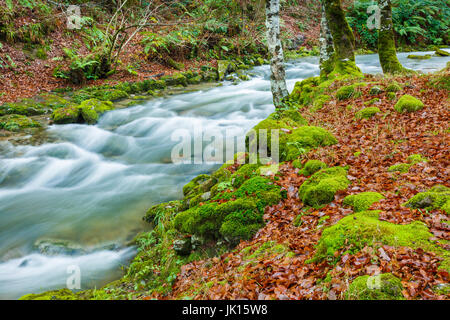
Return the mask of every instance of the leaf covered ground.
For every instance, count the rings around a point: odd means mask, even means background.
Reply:
[[[343,299],[350,283],[358,276],[390,273],[400,279],[403,287],[402,294],[405,299],[449,299],[448,291],[449,275],[447,271],[439,267],[443,260],[437,254],[419,247],[413,248],[374,243],[354,252],[349,243],[335,253],[336,261],[311,262],[324,229],[353,213],[352,209],[343,205],[343,200],[347,195],[365,192],[380,192],[385,198],[371,206],[370,210],[380,210],[379,220],[403,225],[416,221],[423,221],[432,233],[435,244],[448,252],[450,236],[449,216],[442,210],[409,209],[402,205],[417,193],[425,191],[436,185],[449,186],[449,126],[449,104],[448,89],[435,87],[434,75],[390,78],[379,78],[366,75],[367,86],[361,88],[361,96],[341,101],[334,97],[315,113],[304,108],[300,111],[310,124],[328,128],[340,142],[336,145],[318,149],[302,156],[302,162],[312,159],[321,160],[329,166],[349,166],[348,177],[351,183],[347,190],[337,193],[333,202],[320,209],[306,207],[298,198],[298,189],[306,179],[290,162],[283,164],[273,180],[287,191],[287,197],[278,204],[266,208],[264,218],[267,223],[251,241],[243,241],[231,252],[210,259],[193,262],[182,267],[169,295],[152,294],[141,298],[179,299]],[[422,110],[410,113],[398,113],[393,109],[397,99],[406,93],[420,99],[426,105]],[[391,165],[407,162],[407,157],[418,153],[428,160],[411,165],[408,172],[389,172]],[[355,119],[356,112],[369,106],[369,101],[380,110],[371,119]],[[385,88],[395,80],[402,86],[393,99],[384,89],[377,94],[369,93],[373,87]],[[441,79],[448,79],[448,72]],[[339,88],[329,87],[333,91]]]

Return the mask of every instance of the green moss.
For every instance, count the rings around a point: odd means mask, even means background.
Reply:
[[[316,111],[321,109],[325,103],[331,100],[331,97],[328,95],[322,95],[324,94],[320,95],[316,98],[314,99],[312,109],[311,107],[311,111],[315,112]]]
[[[402,89],[402,88],[397,82],[393,82],[389,84],[386,88],[386,92],[391,92],[395,93],[401,91]]]
[[[181,201],[172,201],[167,203],[163,203],[155,205],[148,209],[143,219],[144,221],[158,225],[161,221],[161,219],[166,218],[171,219],[180,209],[181,205]]]
[[[294,110],[289,110],[281,112],[276,112],[272,114],[266,119],[257,124],[253,129],[247,136],[248,137],[247,141],[249,150],[256,149],[254,144],[258,144],[258,148],[261,141],[261,134],[266,132],[267,140],[266,146],[270,157],[272,144],[277,143],[272,141],[272,130],[278,130],[278,142],[280,154],[281,157],[287,141],[291,136],[290,132],[294,131],[295,128],[302,127],[307,125],[307,121],[302,117],[298,111]],[[255,134],[253,137],[250,133]]]
[[[381,110],[379,108],[375,107],[369,107],[359,110],[355,115],[355,117],[358,119],[369,119],[376,115],[376,114],[381,112]]]
[[[414,248],[421,248],[427,251],[433,251],[442,254],[444,250],[429,241],[432,236],[425,224],[416,220],[410,224],[404,225],[400,225],[378,220],[378,211],[364,211],[347,216],[342,219],[336,224],[324,230],[317,246],[314,260],[319,261],[327,258],[334,261],[340,257],[335,253],[345,248],[349,249],[345,252],[355,253],[367,246],[374,246],[376,243],[393,246],[404,246]]]
[[[89,124],[93,124],[97,123],[99,116],[106,112],[114,109],[112,102],[108,101],[101,101],[97,99],[88,99],[90,100],[83,101],[78,108],[79,108],[82,117],[84,121]]]
[[[377,202],[382,199],[384,199],[383,195],[377,192],[364,192],[359,194],[351,195],[347,196],[344,198],[343,205],[350,206],[352,207],[354,212],[358,212],[365,211],[369,209],[373,203]]]
[[[389,273],[372,276],[367,275],[358,277],[350,284],[348,289],[345,293],[345,298],[349,300],[405,300],[402,294],[403,287],[400,279]]]
[[[323,169],[315,173],[303,183],[299,189],[299,198],[307,205],[317,208],[332,202],[337,191],[346,190],[350,183],[346,176],[347,176],[347,171],[341,167],[333,167],[331,168]]]
[[[365,102],[364,101],[364,105],[370,105],[381,102],[382,101],[378,98],[375,98],[370,100]]]
[[[294,130],[291,134],[287,135],[283,141],[280,137],[280,153],[282,160],[292,160],[312,149],[325,146],[330,146],[335,144],[339,141],[328,131],[322,128],[313,126],[304,126]]]
[[[418,99],[412,96],[408,95],[404,95],[399,99],[394,108],[396,111],[401,113],[404,112],[412,112],[420,110],[424,107],[424,104]]]
[[[394,172],[407,173],[410,169],[413,166],[418,163],[422,162],[426,162],[429,160],[428,159],[419,154],[413,154],[415,155],[410,155],[407,159],[407,163],[396,164],[388,168],[388,172]]]
[[[175,86],[179,85],[186,86],[188,85],[187,78],[181,73],[177,73],[173,75],[164,76],[159,79],[165,81],[166,85],[169,86]]]
[[[193,179],[183,187],[183,195],[186,196],[187,196],[193,192],[197,193],[199,193],[194,191],[198,191],[198,187],[203,183],[207,181],[211,178],[211,176],[206,174],[201,174]],[[201,190],[204,191],[208,191],[206,190]]]
[[[29,294],[22,297],[18,300],[77,300],[79,299],[79,295],[75,293],[68,289],[60,289],[62,290],[57,290],[49,291],[39,294]]]
[[[19,102],[13,103],[7,103],[0,106],[0,116],[10,114],[15,114],[28,116],[39,115],[46,113],[46,110],[39,104],[35,101],[31,99],[24,99]]]
[[[71,106],[60,108],[54,111],[53,110],[52,117],[53,121],[57,124],[61,124],[76,123],[83,121],[80,117],[80,110],[78,106],[72,105]]]
[[[222,203],[208,201],[202,205],[192,207],[188,210],[177,214],[174,220],[174,225],[180,232],[199,235],[205,237],[215,239],[222,237],[231,243],[236,243],[242,239],[250,239],[263,224],[262,215],[265,207],[277,203],[281,200],[280,187],[274,184],[268,179],[258,176],[247,180],[234,192],[218,193],[213,199],[214,201],[221,200],[229,200]],[[243,171],[248,169],[250,172],[250,167],[245,167]]]
[[[122,99],[128,98],[129,96],[127,92],[121,90],[111,89],[102,89],[104,90],[99,90],[94,92],[93,97],[99,99],[97,100],[106,101],[116,101]]]
[[[232,181],[232,186],[236,188],[240,187],[244,181],[258,175],[257,169],[262,165],[260,164],[244,164],[246,165],[242,165],[231,177]]]
[[[450,53],[446,51],[441,49],[437,49],[435,52],[435,56],[436,55],[443,57],[450,56]]]
[[[419,193],[414,196],[404,204],[407,207],[417,209],[440,209],[444,211],[448,214],[450,214],[449,206],[450,202],[450,188],[440,185],[436,185],[428,191]]]
[[[424,55],[418,55],[410,54],[412,55],[408,55],[407,58],[409,59],[424,60],[431,59],[432,56],[428,54]]]
[[[352,84],[354,85],[343,86],[337,90],[336,94],[336,98],[339,100],[346,100],[352,98],[356,98],[360,96],[361,96],[361,92],[358,89],[359,85],[357,84]]]
[[[328,167],[327,164],[321,161],[317,160],[311,160],[307,161],[302,169],[302,170],[299,171],[299,174],[306,176],[309,176],[322,169],[324,169]]]
[[[106,112],[114,109],[113,104],[109,101],[101,101],[97,99],[91,99],[83,101],[79,106],[72,105],[65,107],[57,109],[53,112],[52,117],[55,123],[59,124],[76,123],[84,123],[93,124],[97,123],[99,116]]]
[[[39,98],[44,100],[38,104],[40,104],[52,110],[55,109],[66,107],[70,105],[72,105],[72,103],[66,99],[60,96],[53,94],[44,94],[39,97]]]
[[[396,94],[393,92],[387,92],[387,93],[386,95],[389,100],[394,100],[396,98]]]
[[[2,129],[10,131],[17,132],[27,128],[34,128],[41,127],[41,125],[37,122],[25,116],[21,115],[6,115],[4,116],[0,116],[0,129]]]

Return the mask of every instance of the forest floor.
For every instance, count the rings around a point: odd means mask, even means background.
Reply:
[[[441,258],[420,248],[368,245],[356,253],[348,253],[349,244],[337,252],[338,261],[334,264],[328,262],[316,263],[309,262],[316,252],[316,247],[324,229],[337,223],[340,219],[353,213],[351,209],[342,203],[345,196],[368,191],[382,193],[386,198],[371,206],[371,210],[381,210],[379,219],[401,225],[420,220],[427,225],[442,248],[449,250],[450,231],[448,214],[440,210],[426,211],[406,208],[402,205],[416,193],[424,191],[437,184],[449,185],[449,133],[448,129],[449,109],[448,90],[434,88],[429,85],[432,75],[396,78],[404,87],[402,94],[410,94],[422,100],[426,106],[423,110],[412,113],[398,113],[393,110],[394,102],[386,98],[386,94],[370,95],[368,87],[363,89],[363,96],[344,101],[333,99],[317,112],[301,110],[302,115],[313,125],[328,128],[337,138],[340,143],[311,152],[303,159],[318,159],[331,166],[349,166],[348,177],[352,185],[345,191],[338,193],[332,203],[319,210],[306,207],[298,197],[298,188],[307,179],[290,163],[283,164],[278,175],[280,179],[273,181],[287,191],[287,198],[276,205],[266,208],[264,218],[267,223],[251,241],[243,241],[231,252],[206,260],[193,262],[182,267],[170,295],[166,296],[156,294],[142,298],[175,299],[185,298],[202,299],[343,299],[350,282],[358,276],[391,273],[401,279],[404,289],[401,294],[408,299],[448,299],[450,295],[436,292],[438,286],[447,286],[450,279],[448,272],[438,268]],[[397,163],[404,163],[411,154],[421,154],[429,160],[415,165],[406,173],[388,172],[388,168]],[[381,99],[375,104],[381,111],[368,120],[355,120],[355,111],[364,108],[366,103],[374,98]],[[377,78],[367,75],[365,79],[382,88],[388,85],[395,79]],[[269,242],[276,250],[262,250]]]
[[[156,32],[160,30],[168,34],[177,26],[144,28],[122,51],[119,58],[121,62],[117,69],[117,72],[106,79],[88,80],[84,85],[74,85],[63,79],[53,77],[53,70],[58,66],[67,67],[71,63],[67,59],[61,60],[64,55],[63,48],[72,48],[75,42],[80,46],[77,50],[77,54],[82,56],[90,53],[83,40],[83,34],[77,30],[67,30],[65,16],[57,10],[54,15],[59,17],[56,22],[53,31],[42,39],[43,43],[50,39],[52,40],[46,53],[46,58],[37,58],[35,50],[27,50],[24,43],[14,43],[2,42],[0,48],[0,57],[7,61],[6,56],[12,60],[13,68],[0,68],[0,104],[17,101],[23,98],[29,98],[59,88],[71,87],[75,89],[90,86],[99,86],[103,84],[115,85],[121,82],[132,82],[141,81],[160,74],[169,75],[181,71],[198,71],[201,66],[208,65],[217,68],[217,60],[200,55],[194,59],[180,56],[177,61],[183,64],[184,68],[177,70],[159,61],[148,58],[144,52],[143,37],[142,33],[148,31]],[[310,49],[318,43],[320,28],[318,23],[319,15],[306,1],[304,6],[291,8],[282,14],[283,23],[281,32],[284,38],[291,38],[301,34],[304,38],[304,47]],[[35,22],[39,18],[31,14],[14,23],[23,25]],[[304,28],[300,30],[297,23],[297,19],[292,16],[304,17]],[[127,70],[127,66],[138,63],[139,67],[131,73]],[[239,40],[239,34],[228,39],[233,42]],[[252,31],[257,27],[255,22],[249,22]],[[129,33],[134,32],[131,28]]]

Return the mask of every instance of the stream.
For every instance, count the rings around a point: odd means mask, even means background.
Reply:
[[[16,299],[25,294],[66,287],[70,266],[78,266],[81,273],[81,289],[98,288],[122,275],[121,267],[128,264],[135,253],[135,248],[124,246],[139,232],[149,228],[142,220],[147,208],[154,204],[181,198],[183,185],[199,174],[212,172],[219,164],[174,164],[170,162],[171,150],[180,141],[171,141],[171,134],[176,129],[185,129],[194,132],[194,128],[202,127],[204,132],[215,131],[243,134],[274,111],[270,89],[269,66],[262,66],[251,69],[252,79],[235,85],[225,81],[222,86],[150,100],[134,107],[116,110],[106,113],[95,126],[74,124],[49,126],[48,133],[53,142],[37,146],[15,146],[6,142],[0,142],[0,299]],[[286,63],[288,89],[292,91],[295,82],[319,74],[318,57],[308,57]],[[40,254],[33,244],[38,240],[47,238],[69,240],[83,247],[77,254]],[[444,68],[450,57],[434,57],[428,60],[412,60],[405,58],[409,53],[399,53],[400,62],[407,68],[429,72]],[[364,73],[381,73],[377,55],[357,56],[357,63]]]

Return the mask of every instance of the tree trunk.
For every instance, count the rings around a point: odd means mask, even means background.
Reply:
[[[269,54],[271,55],[271,88],[273,96],[273,101],[276,108],[281,106],[283,99],[288,96],[288,92],[285,79],[285,72],[283,52],[280,38],[279,9],[280,5],[279,0],[266,0],[266,20],[267,38]]]
[[[333,73],[335,75],[344,75],[363,76],[360,70],[355,63],[355,56],[354,52],[355,48],[355,42],[353,33],[345,17],[345,13],[341,5],[341,0],[323,0],[327,22],[332,36],[335,55],[335,65]]]
[[[391,0],[378,0],[381,13],[380,29],[378,35],[379,35],[378,44],[379,60],[384,73],[389,73],[394,74],[403,72],[405,70],[397,58],[396,51],[392,18],[392,13]]]
[[[334,67],[334,53],[333,40],[332,36],[326,17],[324,2],[322,0],[321,7],[322,14],[321,21],[321,26],[319,42],[320,42],[320,73],[321,77],[325,77],[333,71]]]

